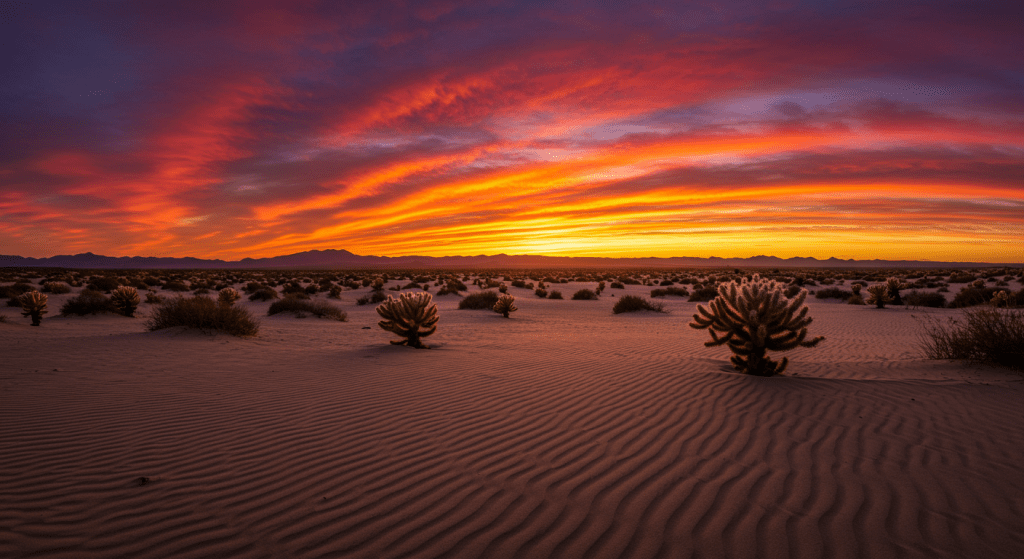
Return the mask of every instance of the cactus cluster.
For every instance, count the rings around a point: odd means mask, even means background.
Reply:
[[[421,339],[434,333],[439,319],[437,305],[432,303],[432,295],[427,292],[421,291],[412,293],[402,293],[399,300],[389,296],[381,305],[376,308],[377,313],[384,319],[378,323],[381,328],[401,336],[406,339],[390,342],[396,345],[406,345],[416,348],[430,348],[422,343]]]
[[[22,308],[22,315],[26,317],[31,317],[33,326],[41,326],[42,315],[48,313],[47,308],[48,296],[37,291],[32,291],[23,294],[18,298]]]
[[[505,318],[509,318],[509,313],[518,310],[514,304],[515,298],[514,296],[507,294],[501,294],[492,309],[497,313],[502,314]]]
[[[734,354],[730,361],[738,371],[757,376],[770,376],[784,372],[788,364],[787,357],[776,363],[767,355],[767,351],[785,351],[800,347],[815,347],[824,337],[806,340],[808,326],[813,320],[807,316],[808,308],[803,304],[807,294],[803,289],[792,301],[784,296],[785,286],[770,279],[763,279],[755,273],[749,280],[745,279],[738,285],[735,281],[721,284],[718,289],[718,296],[709,303],[709,308],[699,305],[690,326],[696,329],[708,329],[713,339],[704,345],[709,347],[727,344]]]
[[[135,287],[127,286],[122,285],[113,290],[110,299],[111,303],[118,313],[128,317],[133,317],[134,313],[141,301],[140,297]]]

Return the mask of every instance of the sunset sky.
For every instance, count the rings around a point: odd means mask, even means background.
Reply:
[[[0,254],[41,257],[90,251],[111,256],[267,257],[315,249],[345,249],[360,255],[533,254],[599,256],[797,256],[1003,262],[1024,262],[1024,38],[1021,1],[993,2],[534,2],[256,2],[51,1],[0,1]]]

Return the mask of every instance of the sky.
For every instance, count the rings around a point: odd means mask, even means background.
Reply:
[[[1024,247],[1024,3],[983,1],[523,2],[481,0],[404,2],[230,1],[0,1],[0,253],[34,257],[91,252],[112,256],[188,256],[233,260],[329,249],[376,255],[542,254],[568,256],[797,256],[1023,263]]]

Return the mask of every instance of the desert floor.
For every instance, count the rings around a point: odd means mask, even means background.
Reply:
[[[368,290],[346,291],[338,305],[349,313],[348,322],[265,314],[269,303],[241,302],[261,317],[262,333],[252,340],[182,330],[145,332],[146,303],[134,319],[112,315],[57,317],[63,296],[51,296],[50,312],[37,329],[12,308],[0,308],[0,409],[0,557],[873,557],[1024,558],[1024,377],[997,368],[924,359],[918,346],[922,318],[956,316],[960,310],[861,307],[810,298],[811,334],[828,338],[816,348],[789,351],[790,369],[781,377],[757,378],[736,374],[728,364],[729,349],[703,347],[708,333],[687,327],[696,303],[664,298],[671,313],[612,314],[613,294],[650,294],[649,286],[606,291],[599,301],[568,300],[581,283],[559,286],[567,300],[539,300],[529,290],[510,288],[520,309],[509,320],[489,311],[456,310],[457,296],[437,297],[442,317],[430,351],[389,345],[392,335],[378,328],[374,306],[353,303]]]

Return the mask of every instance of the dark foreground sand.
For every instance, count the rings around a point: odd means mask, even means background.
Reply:
[[[8,309],[9,323],[0,326],[0,557],[874,557],[1024,557],[1024,386],[1020,376],[989,368],[923,359],[916,345],[921,327],[911,315],[945,316],[958,310],[873,309],[811,300],[812,332],[829,338],[817,348],[793,351],[787,376],[765,379],[738,375],[727,367],[728,349],[702,347],[708,333],[685,327],[695,304],[670,300],[671,314],[612,315],[610,296],[597,301],[537,300],[522,292],[511,320],[483,311],[455,311],[457,298],[441,298],[441,322],[430,352],[388,345],[371,306],[355,307],[346,293],[347,323],[281,315],[266,318],[256,340],[178,332],[145,333],[142,320],[113,316],[48,318],[36,329]],[[263,315],[266,304],[246,303]]]

